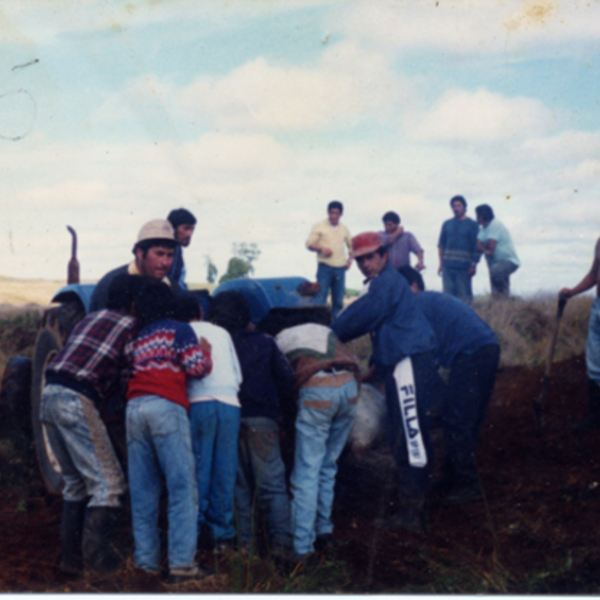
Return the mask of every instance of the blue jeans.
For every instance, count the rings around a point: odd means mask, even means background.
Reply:
[[[290,506],[285,477],[285,468],[281,454],[279,440],[279,426],[275,420],[265,417],[248,417],[241,419],[237,476],[235,488],[235,498],[241,539],[244,545],[249,546],[252,539],[254,519],[254,507],[258,506],[266,520],[269,533],[270,545],[272,549],[288,551],[290,543]]]
[[[330,289],[332,300],[332,312],[334,319],[342,309],[345,292],[345,279],[346,267],[332,267],[323,263],[319,262],[316,277],[321,289],[314,303],[325,305]]]
[[[300,390],[296,423],[295,461],[291,479],[292,502],[291,513],[294,554],[303,555],[312,551],[316,536],[332,533],[333,527],[330,518],[334,497],[334,488],[337,469],[337,460],[343,449],[352,428],[356,413],[357,383],[353,380],[337,387],[304,387]]]
[[[473,300],[472,285],[472,278],[468,273],[468,269],[457,269],[449,268],[444,266],[442,271],[443,289],[444,293],[454,296],[470,304]]]
[[[160,544],[158,524],[159,506],[163,475],[165,480],[168,494],[168,553],[170,570],[177,568],[192,568],[197,547],[197,531],[196,527],[198,507],[196,486],[189,420],[186,410],[180,405],[155,395],[136,397],[128,402],[126,411],[127,423],[128,469],[130,488],[133,532],[135,544],[134,558],[138,567],[149,572],[158,572],[160,565]]]
[[[237,467],[237,451],[240,422],[240,408],[216,400],[193,402],[190,409],[192,440],[195,459],[199,502],[198,525],[199,533],[205,521],[215,541],[232,539],[236,534],[233,523],[234,505],[234,490]]]
[[[591,311],[589,320],[587,337],[586,352],[586,362],[588,378],[593,380],[600,385],[600,296],[594,300]]]
[[[65,483],[62,493],[64,500],[75,502],[81,501],[91,496],[88,506],[119,506],[119,497],[126,489],[125,477],[108,436],[106,429],[92,400],[77,392],[61,385],[51,384],[45,386],[40,404],[40,417],[52,449],[61,468]]]

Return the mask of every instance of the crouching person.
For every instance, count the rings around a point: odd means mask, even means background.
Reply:
[[[142,328],[135,343],[133,373],[127,393],[127,429],[128,463],[134,541],[135,545],[134,558],[138,567],[148,572],[158,573],[160,566],[160,544],[158,524],[159,503],[163,477],[166,483],[168,498],[168,550],[169,570],[168,583],[179,583],[204,577],[206,573],[196,565],[198,503],[194,463],[188,414],[189,406],[186,391],[186,378],[191,377],[202,377],[210,373],[212,366],[209,343],[202,339],[199,343],[190,325],[172,320],[176,307],[176,300],[167,285],[157,281],[147,281],[136,299],[136,312]]]
[[[437,354],[440,365],[449,370],[448,384],[445,389],[446,396],[443,408],[443,422],[447,451],[447,457],[442,481],[439,486],[443,494],[442,503],[447,506],[455,506],[483,499],[483,493],[474,452],[476,444],[482,430],[493,390],[500,356],[500,347],[494,332],[469,305],[450,295],[431,291],[427,292],[420,273],[408,265],[397,270],[405,278],[416,295],[418,304],[434,331],[437,342]]]
[[[360,369],[357,359],[345,348],[326,324],[330,319],[323,319],[321,323],[311,322],[319,312],[307,312],[305,321],[300,314],[295,324],[280,331],[276,336],[275,341],[293,367],[298,390],[298,410],[295,427],[296,436],[294,465],[290,482],[292,495],[291,512],[294,557],[304,561],[316,549],[326,548],[332,540],[333,525],[330,519],[333,503],[337,463],[354,423],[360,376]]]
[[[53,451],[61,467],[65,485],[63,491],[63,511],[61,527],[62,553],[60,568],[65,574],[74,575],[83,570],[110,572],[118,567],[120,560],[112,544],[121,496],[126,488],[124,475],[100,415],[109,399],[120,392],[124,394],[130,372],[133,345],[138,329],[137,321],[131,314],[135,295],[143,278],[121,275],[115,279],[109,289],[106,309],[89,314],[76,325],[64,347],[45,370],[46,384],[41,398],[40,415]]]
[[[280,445],[280,424],[283,416],[278,401],[293,395],[294,377],[292,367],[280,351],[272,338],[253,330],[250,311],[244,295],[234,292],[225,292],[215,297],[211,311],[212,318],[230,331],[240,364],[243,378],[239,396],[241,407],[241,423],[238,448],[238,462],[235,489],[235,500],[242,546],[250,551],[258,507],[267,525],[270,555],[276,560],[285,559],[291,550],[290,537],[290,506]]]

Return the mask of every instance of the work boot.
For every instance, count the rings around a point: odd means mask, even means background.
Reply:
[[[588,382],[588,394],[589,414],[582,420],[575,424],[572,428],[574,433],[578,433],[591,430],[600,429],[600,387],[596,381],[589,379]]]
[[[61,562],[59,567],[62,573],[68,576],[75,576],[83,571],[82,539],[85,513],[87,504],[87,499],[80,501],[63,501],[63,508],[61,526],[61,541],[62,549]]]
[[[215,571],[197,566],[192,567],[183,567],[170,569],[166,584],[169,585],[176,585],[192,581],[199,581],[211,575],[215,575]]]
[[[391,531],[403,530],[409,532],[420,534],[424,534],[424,523],[425,519],[422,512],[415,511],[409,510],[411,511],[399,511],[387,518],[379,518],[374,520],[373,524],[377,527]]]
[[[216,554],[220,554],[229,552],[233,550],[235,545],[235,541],[233,537],[228,539],[215,540],[213,551]]]
[[[420,534],[424,533],[427,525],[429,512],[427,498],[428,484],[427,480],[420,480],[416,478],[410,468],[405,467],[399,469],[399,483],[396,513],[389,517],[375,520],[374,525],[391,531],[402,530]]]
[[[458,485],[453,488],[443,496],[441,504],[446,507],[451,507],[458,506],[481,500],[484,498],[483,491],[480,482],[479,481],[466,484]]]
[[[106,573],[114,572],[120,566],[121,560],[114,547],[114,538],[119,509],[114,507],[86,507],[83,535],[83,558],[86,571]]]
[[[317,535],[314,544],[315,551],[322,553],[326,553],[332,550],[334,544],[333,537],[331,533],[326,533]]]

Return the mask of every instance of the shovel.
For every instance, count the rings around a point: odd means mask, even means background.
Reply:
[[[559,294],[558,299],[557,311],[552,334],[546,358],[545,368],[542,383],[542,388],[538,397],[533,401],[533,409],[536,435],[541,436],[544,424],[545,398],[549,383],[553,359],[560,325],[560,321],[564,311],[568,298]]]

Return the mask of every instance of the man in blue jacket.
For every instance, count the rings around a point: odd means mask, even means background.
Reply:
[[[471,307],[456,298],[442,293],[425,291],[423,280],[419,272],[409,267],[403,267],[398,270],[406,279],[417,298],[417,302],[434,330],[437,342],[437,354],[440,365],[450,370],[443,408],[443,423],[448,453],[445,474],[443,504],[447,506],[460,505],[482,499],[483,495],[474,454],[475,446],[482,429],[493,390],[500,354],[500,348],[496,335]]]
[[[432,457],[429,435],[429,410],[434,400],[442,395],[442,383],[438,373],[435,358],[435,335],[404,278],[388,264],[386,251],[380,235],[375,232],[366,232],[352,238],[353,254],[361,271],[366,278],[366,286],[359,298],[340,313],[332,328],[342,343],[370,332],[373,346],[371,362],[376,372],[385,382],[386,398],[390,422],[391,446],[400,471],[399,511],[390,518],[377,524],[390,529],[404,529],[421,533],[427,513],[426,506]]]

